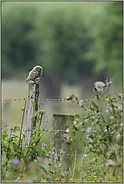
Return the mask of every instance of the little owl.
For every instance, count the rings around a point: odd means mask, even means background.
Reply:
[[[26,83],[30,82],[28,81],[33,81],[35,84],[38,83],[39,80],[41,75],[42,75],[43,68],[40,66],[38,65],[34,67],[29,73],[29,75],[26,80]]]

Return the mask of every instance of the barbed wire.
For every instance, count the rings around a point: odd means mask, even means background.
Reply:
[[[63,99],[57,98],[52,98],[50,99],[46,98],[48,99],[42,98],[37,98],[33,96],[30,98],[33,99],[33,98],[38,100],[45,101],[67,101],[65,102],[69,101],[65,98]],[[5,99],[1,99],[1,101],[17,101],[29,99],[28,97],[26,98],[21,98],[15,99],[17,98],[10,99],[12,98],[7,99],[7,98]],[[81,100],[89,101],[92,99],[82,99]],[[100,101],[104,101],[106,99],[99,99]],[[93,99],[91,100],[95,100],[97,99]]]
[[[42,132],[64,132],[68,133],[71,132],[76,131],[78,130],[67,130],[69,131],[58,129],[60,130],[52,130],[46,129],[44,130],[44,129],[40,131]],[[28,132],[33,131],[29,129],[28,130],[24,130],[22,131]],[[85,130],[81,130],[79,129],[78,131],[82,131],[81,132]],[[39,130],[37,129],[32,129],[35,130]]]
[[[32,98],[43,101],[65,101],[67,99],[63,99],[57,98],[59,99],[52,98],[54,99],[48,99],[40,98],[32,97]]]
[[[78,133],[78,131],[82,132],[85,131],[80,129],[76,130],[68,130],[67,132],[68,127],[66,130],[59,129],[55,130],[43,129],[42,128],[41,132],[63,132],[67,133],[77,131]],[[29,132],[33,130],[35,131],[40,130],[38,128],[36,129],[26,129],[28,130],[23,129],[22,131]],[[8,129],[2,130],[5,131],[11,131],[12,127],[11,129],[6,130]],[[11,127],[6,125],[4,128],[10,127],[9,128]],[[17,129],[16,131],[21,131]]]
[[[31,97],[32,100],[33,98],[38,100],[45,101],[65,101],[67,99],[58,99],[60,98],[56,99],[52,98],[54,99],[47,99],[41,98]],[[25,100],[29,98],[21,98],[23,99],[19,98],[17,99],[15,98],[13,99],[1,99],[1,101],[14,101]]]
[[[33,98],[43,101],[64,101],[66,99],[58,99],[60,98],[56,99],[52,98],[54,99],[47,99],[41,98],[31,97],[32,100]],[[13,98],[15,99],[1,99],[1,101],[16,101],[25,100],[29,98],[17,98],[19,99]]]
[[[25,100],[29,98],[17,98],[19,99],[13,98],[15,99],[1,99],[1,101],[16,101]]]
[[[87,154],[66,154],[66,153],[60,153],[60,154],[50,154],[50,155],[47,154],[44,155],[47,156],[50,158],[51,156],[85,156],[86,158]],[[51,156],[50,156],[51,155]]]

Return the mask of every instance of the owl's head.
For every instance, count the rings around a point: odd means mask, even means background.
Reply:
[[[34,67],[33,70],[37,71],[42,73],[43,69],[41,66],[38,65]]]

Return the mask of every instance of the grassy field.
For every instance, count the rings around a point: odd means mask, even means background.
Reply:
[[[2,112],[3,124],[4,124],[4,120],[6,120],[9,122],[5,122],[5,123],[7,126],[16,125],[16,124],[19,125],[21,120],[22,114],[21,109],[24,105],[24,101],[22,100],[20,101],[10,101],[8,102],[2,101]],[[4,80],[6,81],[2,81],[2,99],[6,99],[21,98],[27,97],[27,87],[25,83],[22,83],[15,80]],[[6,108],[7,106],[7,110]]]

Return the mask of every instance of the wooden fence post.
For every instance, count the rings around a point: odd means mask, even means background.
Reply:
[[[28,100],[26,114],[25,129],[25,138],[28,139],[28,144],[31,140],[31,137],[33,128],[36,127],[37,115],[35,116],[34,115],[34,112],[38,111],[38,99],[36,98],[39,98],[39,84],[37,84],[37,85],[32,82],[29,82],[28,85]],[[34,98],[31,97],[36,97]],[[33,105],[32,103],[33,100]],[[34,119],[33,117],[33,115],[34,117]],[[33,119],[32,121],[32,117]]]
[[[67,115],[53,114],[52,127],[52,129],[50,130],[59,130],[61,131],[51,131],[51,142],[54,145],[58,155],[61,151],[61,149],[65,151],[65,154],[74,154],[74,143],[75,131],[67,132],[66,131],[69,128],[67,127],[73,126],[74,116],[72,115]],[[64,155],[62,156],[61,165],[62,166],[61,168],[65,171],[69,171],[71,167],[72,163],[72,162],[74,158],[73,156],[68,156]],[[69,140],[64,138],[66,136],[64,136],[65,134],[69,137],[70,141]],[[66,132],[62,131],[60,130],[66,130],[64,131]]]

